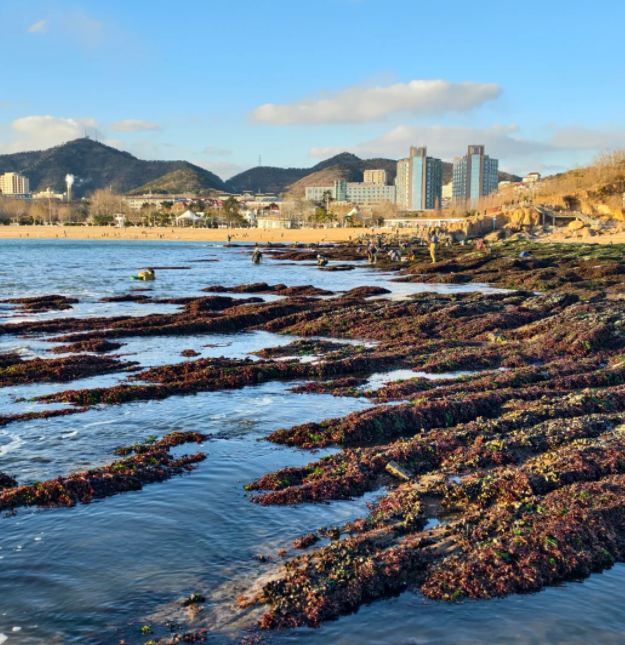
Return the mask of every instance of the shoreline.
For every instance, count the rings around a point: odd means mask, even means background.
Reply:
[[[0,226],[0,239],[52,239],[134,241],[138,240],[157,241],[194,241],[227,242],[230,234],[232,243],[280,243],[301,243],[344,242],[369,234],[385,234],[394,233],[394,229],[382,228],[342,228],[266,229],[244,228],[219,229],[201,228],[145,227],[133,227],[119,228],[104,226],[62,226],[32,225],[22,226]],[[399,229],[399,235],[413,234],[415,229]]]
[[[120,228],[105,226],[6,225],[0,227],[0,239],[63,240],[147,241],[216,242],[227,243],[230,234],[232,243],[265,243],[308,244],[348,242],[367,235],[398,235],[403,237],[416,235],[418,228],[316,228],[282,229],[232,228],[228,229],[153,227],[132,227]],[[536,238],[532,241],[540,243],[583,244],[609,245],[625,243],[625,231],[590,236],[573,234],[563,229]]]

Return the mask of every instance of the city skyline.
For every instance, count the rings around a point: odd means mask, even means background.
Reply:
[[[479,13],[457,1],[439,8],[392,1],[381,11],[367,0],[321,0],[310,13],[277,0],[258,6],[245,1],[226,7],[188,0],[169,12],[166,4],[126,3],[114,0],[104,5],[66,0],[35,0],[27,4],[6,0],[0,9],[0,19],[7,32],[0,47],[0,56],[11,61],[0,96],[0,154],[49,147],[85,134],[146,159],[187,159],[226,178],[257,164],[285,167],[308,167],[341,151],[351,152],[363,158],[380,157],[400,159],[411,145],[426,145],[433,157],[451,161],[471,144],[483,144],[500,162],[500,169],[522,175],[533,170],[548,174],[588,162],[600,152],[625,146],[625,130],[619,110],[624,91],[620,63],[624,48],[617,29],[625,8],[608,6],[613,19],[606,23],[600,0],[589,15],[581,5],[556,1],[546,7],[533,0],[524,4],[517,25],[497,2],[482,2]],[[587,34],[598,28],[603,35],[600,53],[587,44]],[[420,49],[413,49],[415,35]]]

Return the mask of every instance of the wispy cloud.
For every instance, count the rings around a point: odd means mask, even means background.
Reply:
[[[63,31],[83,45],[90,48],[97,47],[103,43],[105,39],[105,27],[103,22],[93,17],[81,10],[76,10],[66,13],[62,18],[62,27]]]
[[[196,159],[191,161],[197,165],[202,167],[214,173],[222,179],[226,180],[246,169],[247,168],[242,165],[225,161],[213,161],[208,163],[205,161]]]
[[[267,103],[259,106],[252,112],[251,119],[257,122],[280,124],[295,124],[362,123],[381,120],[392,114],[405,112],[418,116],[425,116],[453,112],[466,112],[495,99],[501,94],[501,88],[497,84],[467,82],[455,83],[443,80],[413,80],[407,83],[398,83],[386,86],[370,87],[350,87],[329,95],[288,104]]]
[[[81,9],[61,9],[51,10],[49,15],[29,25],[26,32],[36,35],[45,34],[51,38],[58,39],[78,45],[86,49],[95,49],[118,39],[120,35],[120,31],[118,27],[97,18]]]
[[[218,147],[210,145],[208,145],[201,151],[206,155],[211,158],[216,157],[223,157],[228,156],[232,154],[232,150]]]
[[[520,155],[533,153],[551,148],[548,144],[524,139],[517,125],[496,125],[484,128],[457,126],[440,126],[398,125],[380,136],[352,147],[349,149],[357,154],[371,157],[384,156],[395,158],[406,156],[410,145],[426,145],[431,154],[447,159],[464,154],[467,145],[477,143],[486,145],[490,153],[496,156]],[[310,155],[316,157],[324,157],[337,153],[341,149],[334,147],[311,148]]]
[[[161,130],[161,126],[155,123],[138,119],[125,119],[110,124],[110,128],[117,132],[144,132]]]
[[[553,128],[553,133],[550,140],[551,144],[557,148],[583,150],[606,150],[620,148],[625,148],[625,128],[621,128],[617,127],[605,129],[596,129],[583,126],[570,126],[566,127]]]
[[[30,33],[44,33],[47,29],[47,19],[42,19],[29,26],[27,31]]]

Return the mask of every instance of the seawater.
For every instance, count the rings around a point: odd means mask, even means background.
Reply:
[[[232,601],[254,579],[271,568],[255,556],[274,553],[301,533],[352,519],[366,513],[366,504],[384,491],[351,501],[292,507],[260,507],[247,500],[244,484],[275,468],[306,463],[333,450],[310,452],[273,445],[262,439],[275,428],[347,414],[371,405],[367,400],[288,392],[293,383],[272,382],[253,387],[93,409],[84,414],[15,424],[0,428],[0,470],[14,475],[21,482],[41,480],[112,461],[115,447],[177,430],[196,430],[214,435],[202,448],[208,456],[192,474],[71,509],[23,510],[0,518],[0,643],[113,643],[122,638],[131,643],[149,640],[138,633],[138,625],[162,622],[178,615],[177,601],[192,592],[202,592],[209,598],[202,620],[210,628],[209,643],[235,643],[251,617],[235,612]],[[176,309],[170,306],[130,303],[100,303],[100,298],[147,285],[130,281],[129,276],[147,265],[187,266],[191,269],[159,271],[148,295],[156,297],[200,295],[205,287],[263,281],[291,285],[311,283],[334,291],[375,283],[392,289],[394,298],[425,290],[449,291],[488,290],[482,285],[420,285],[391,283],[388,276],[360,267],[351,272],[326,273],[305,264],[266,260],[259,266],[251,266],[248,249],[200,243],[35,241],[0,241],[0,298],[58,293],[81,299],[72,310],[26,317],[34,319],[68,316],[135,315]],[[268,635],[271,643],[544,643],[622,642],[625,629],[623,565],[578,583],[571,583],[535,594],[497,600],[451,604],[432,602],[412,592],[374,603],[317,629],[299,629]],[[294,338],[262,332],[167,338],[129,338],[120,352],[146,366],[182,361],[179,351],[191,347],[205,356],[244,357],[263,347],[288,343]],[[0,406],[4,412],[38,409],[32,402],[16,400],[76,386],[108,385],[123,379],[123,374],[110,374],[69,384],[40,384],[0,389]],[[0,351],[17,350],[26,356],[43,355],[50,346],[40,338],[0,337]],[[1,304],[1,322],[23,319]]]

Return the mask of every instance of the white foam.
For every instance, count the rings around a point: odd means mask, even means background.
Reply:
[[[8,638],[5,634],[1,633],[0,634],[0,645],[1,645],[7,641],[8,639]]]
[[[4,456],[20,447],[23,443],[23,439],[18,435],[10,435],[7,433],[2,433],[6,436],[7,434],[10,438],[10,441],[4,445],[0,445],[0,456]]]

